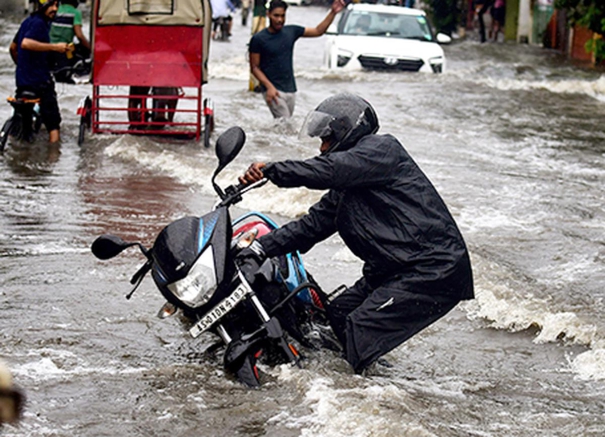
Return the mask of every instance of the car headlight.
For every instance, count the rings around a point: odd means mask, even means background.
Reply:
[[[443,72],[443,68],[444,58],[441,56],[437,57],[434,57],[429,59],[429,63],[434,73],[441,73]]]
[[[353,55],[353,53],[345,50],[339,49],[337,53],[337,65],[338,67],[342,67],[346,66],[351,59]]]
[[[209,301],[217,287],[217,281],[212,246],[208,246],[198,258],[188,273],[186,277],[167,285],[167,287],[179,301],[192,308],[197,308],[203,305]]]

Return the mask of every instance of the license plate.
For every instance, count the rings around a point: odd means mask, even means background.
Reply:
[[[195,338],[207,330],[217,321],[229,312],[241,301],[242,301],[248,292],[248,289],[241,283],[232,293],[218,304],[210,311],[201,318],[189,331],[191,336]]]

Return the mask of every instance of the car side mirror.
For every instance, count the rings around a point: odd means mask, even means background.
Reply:
[[[442,33],[438,33],[436,36],[436,39],[439,44],[450,44],[452,40],[452,38],[451,37],[447,35]]]

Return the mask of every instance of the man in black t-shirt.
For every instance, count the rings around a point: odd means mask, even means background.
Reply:
[[[251,73],[259,80],[264,98],[271,112],[275,118],[287,118],[292,116],[295,104],[296,86],[293,69],[293,50],[295,41],[301,37],[317,37],[324,34],[338,13],[345,7],[344,0],[334,0],[328,14],[323,21],[313,28],[307,28],[296,25],[284,25],[287,5],[283,0],[272,0],[267,13],[269,21],[269,27],[255,34],[251,39],[249,48]]]

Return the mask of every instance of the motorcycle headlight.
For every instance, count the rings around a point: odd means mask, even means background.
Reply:
[[[198,258],[190,270],[186,277],[167,285],[168,289],[172,292],[175,297],[189,307],[193,308],[197,308],[205,304],[209,301],[217,287],[217,281],[212,246],[208,246]]]

